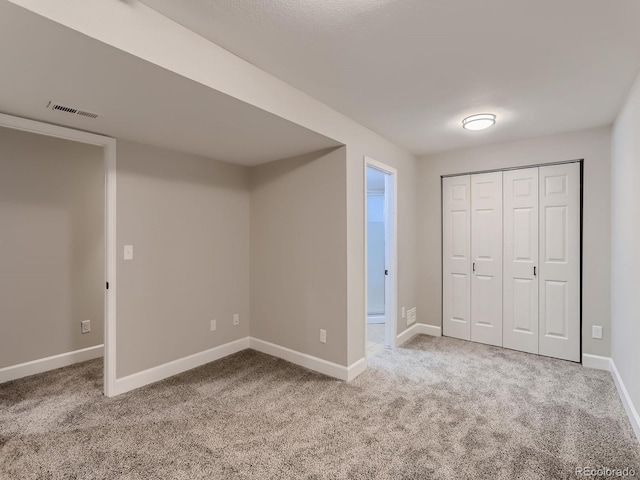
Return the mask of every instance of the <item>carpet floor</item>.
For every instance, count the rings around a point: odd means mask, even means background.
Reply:
[[[609,373],[567,362],[446,338],[418,336],[401,348],[385,350],[369,358],[370,368],[350,384],[334,380],[269,356],[248,350],[113,399],[101,396],[102,360],[95,360],[0,385],[0,479],[28,479],[336,479],[557,479],[584,478],[575,468],[631,468],[640,473],[640,449]]]

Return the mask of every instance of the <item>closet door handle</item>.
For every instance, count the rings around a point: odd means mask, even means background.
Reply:
[[[533,268],[533,275],[536,276],[537,274],[537,268],[535,265]]]
[[[475,262],[473,262],[472,265],[472,271],[475,272]]]

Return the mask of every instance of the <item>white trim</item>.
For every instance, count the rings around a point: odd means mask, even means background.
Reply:
[[[353,368],[355,373],[361,367],[357,365],[358,361],[350,367],[341,365],[287,348],[266,341],[251,337],[250,340],[250,348],[262,353],[274,356],[303,367],[331,377],[346,381],[349,381],[349,368]],[[367,368],[365,362],[364,368]]]
[[[396,347],[397,315],[398,292],[397,271],[398,259],[397,244],[397,169],[366,156],[363,157],[364,197],[364,243],[363,247],[364,255],[364,312],[367,313],[367,197],[368,193],[367,176],[367,168],[371,167],[385,174],[385,234],[386,256],[388,263],[389,276],[385,286],[385,346]],[[363,346],[366,356],[367,348],[367,321],[365,315]]]
[[[350,365],[347,369],[347,382],[351,381],[361,374],[366,370],[368,365],[366,357],[364,357]]]
[[[418,323],[414,323],[414,324],[401,333],[396,337],[396,346],[398,347],[409,341],[412,338],[417,335],[422,334],[432,336],[441,336],[441,327]]]
[[[0,383],[2,383],[68,366],[78,363],[102,357],[104,352],[102,344],[97,346],[90,347],[66,353],[56,355],[19,364],[2,368],[0,368]]]
[[[249,348],[250,342],[249,337],[245,337],[238,340],[234,341],[194,354],[139,372],[117,379],[115,383],[115,388],[114,395],[118,395],[170,377],[222,358]]]
[[[593,355],[583,353],[582,358],[582,363],[584,367],[608,371],[610,372],[614,381],[617,390],[638,441],[640,441],[640,415],[635,407],[623,381],[612,358]]]
[[[619,394],[630,421],[631,424],[638,441],[640,441],[640,416],[632,401],[630,396],[613,360],[611,358],[611,372]]]
[[[109,396],[115,395],[116,368],[116,264],[117,257],[116,248],[116,139],[105,136],[22,118],[0,113],[0,126],[103,147],[105,167],[105,283],[109,283],[110,289],[105,291],[104,304],[105,311],[104,334],[104,395]]]
[[[419,333],[426,335],[435,336],[439,337],[442,336],[441,332],[441,328],[440,326],[436,326],[425,324],[416,323],[415,325],[419,328],[418,329]]]
[[[351,381],[367,369],[367,358],[362,358],[348,367],[336,364],[325,360],[252,337],[245,337],[237,340],[151,368],[116,380],[115,385],[114,395],[118,395],[165,379],[249,348],[284,360],[292,363],[343,381]]]
[[[602,370],[611,371],[611,364],[612,360],[610,357],[606,357],[589,354],[583,353],[582,356],[582,365],[587,368]]]

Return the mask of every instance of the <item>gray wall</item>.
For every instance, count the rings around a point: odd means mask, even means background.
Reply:
[[[419,244],[418,255],[418,300],[419,323],[441,326],[441,203],[440,176],[442,175],[538,164],[584,158],[584,221],[583,230],[584,240],[583,263],[583,353],[610,356],[611,327],[610,322],[610,254],[611,250],[610,229],[611,168],[610,139],[610,129],[606,127],[442,153],[421,158],[418,165],[419,198],[418,203]],[[604,340],[591,339],[591,328],[594,324],[603,326]]]
[[[102,344],[104,325],[104,165],[102,148],[0,127],[0,302],[0,368]],[[80,321],[91,319],[91,333],[81,334]]]
[[[415,157],[390,145],[383,145],[375,135],[365,136],[353,136],[353,142],[347,145],[347,244],[348,342],[348,366],[365,357],[365,323],[366,316],[364,272],[365,268],[364,237],[365,226],[364,211],[365,196],[364,191],[365,170],[364,165],[364,154],[397,170],[397,248],[398,260],[397,271],[398,295],[396,312],[397,320],[396,335],[406,330],[406,320],[401,318],[401,307],[410,308],[415,307],[418,297],[416,287],[417,269],[416,260],[418,252],[417,227],[416,222],[420,215],[417,203],[417,163]],[[425,312],[418,307],[417,314],[418,321],[424,317]]]
[[[251,169],[251,308],[252,314],[251,335],[256,338],[346,366],[347,356],[347,293],[346,148],[342,147],[329,151],[324,151],[262,165]],[[327,344],[319,343],[319,329],[327,330]],[[361,320],[364,329],[364,316]]]
[[[612,144],[612,193],[611,216],[612,222],[611,287],[612,311],[612,357],[635,406],[636,410],[640,409],[640,189],[640,78],[639,76],[632,91],[614,125]]]
[[[124,141],[118,141],[117,154],[117,372],[118,378],[205,350],[249,335],[249,249],[250,195],[246,168],[191,155]],[[134,260],[123,261],[122,252],[125,244],[134,245]],[[232,326],[233,313],[240,313],[240,326]],[[210,332],[211,319],[217,319],[217,331]]]

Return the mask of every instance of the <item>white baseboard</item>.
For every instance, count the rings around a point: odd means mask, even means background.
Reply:
[[[640,416],[631,399],[631,398],[612,358],[587,354],[583,354],[582,359],[582,363],[584,367],[609,371],[612,376],[618,392],[633,429],[638,441],[640,441]]]
[[[364,357],[350,365],[347,369],[347,383],[354,379],[366,370],[367,366],[367,361],[366,357]]]
[[[262,340],[251,337],[250,342],[250,348],[263,353],[274,356],[295,364],[337,379],[348,381],[354,378],[366,369],[366,359],[361,359],[348,367],[331,362]]]
[[[167,378],[249,348],[274,356],[323,374],[345,381],[351,381],[368,368],[366,358],[362,358],[348,367],[340,365],[286,348],[281,346],[251,337],[246,337],[241,339],[201,352],[154,367],[122,378],[116,379],[114,395],[118,395]]]
[[[441,328],[436,326],[428,325],[419,323],[415,323],[403,332],[396,337],[396,347],[398,347],[410,340],[413,336],[420,334],[435,336],[441,336]]]
[[[202,352],[194,354],[139,372],[132,374],[122,378],[116,379],[114,396],[130,391],[135,389],[167,378],[238,352],[249,348],[250,341],[250,337],[244,337],[244,338],[221,345]]]
[[[611,365],[612,359],[609,357],[605,357],[582,353],[582,362],[583,366],[587,368],[591,368],[601,370],[611,371]]]
[[[640,416],[637,411],[618,371],[614,361],[611,358],[611,372],[619,394],[632,426],[638,440],[640,443]]]
[[[438,337],[442,336],[441,330],[441,326],[436,326],[425,324],[416,324],[418,327],[419,333],[432,336],[438,336]]]
[[[56,355],[8,367],[0,368],[0,384],[9,381],[44,372],[101,357],[103,357],[104,345],[96,346]]]

